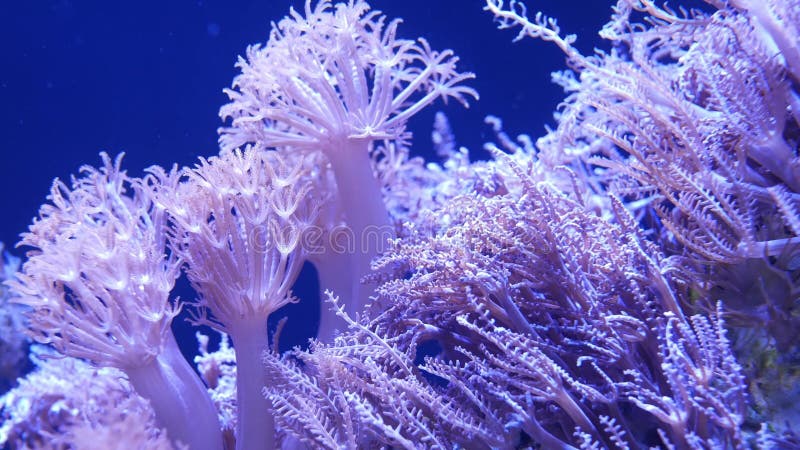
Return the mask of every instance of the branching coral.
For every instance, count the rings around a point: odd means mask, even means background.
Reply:
[[[41,207],[40,216],[23,236],[21,244],[32,247],[20,274],[8,284],[19,297],[14,300],[31,308],[28,316],[30,336],[41,343],[50,344],[62,354],[91,361],[97,365],[115,367],[125,372],[138,393],[152,402],[160,425],[169,429],[170,438],[194,448],[216,448],[221,442],[217,419],[204,387],[180,353],[169,326],[178,309],[168,298],[178,273],[178,260],[165,254],[164,213],[153,207],[151,199],[138,181],[130,178],[121,169],[121,155],[114,160],[102,153],[103,165],[100,169],[84,165],[81,177],[73,178],[71,187],[58,180],[54,182],[49,198],[52,203]]]
[[[405,347],[406,339],[414,340],[421,329],[412,328],[402,335],[387,337],[380,331],[381,324],[351,319],[336,298],[329,291],[328,298],[350,329],[339,335],[333,345],[314,344],[309,352],[294,351],[297,360],[266,353],[264,360],[267,369],[274,374],[276,383],[264,391],[273,401],[279,422],[287,432],[314,448],[338,449],[376,448],[386,446],[405,449],[428,448],[483,448],[487,443],[496,448],[509,448],[514,442],[499,423],[477,415],[473,405],[454,401],[438,392],[435,386],[427,383],[414,361],[415,345]]]
[[[797,2],[709,1],[706,10],[675,11],[650,1],[618,0],[612,20],[600,34],[614,44],[612,52],[582,56],[567,38],[560,38],[554,23],[526,17],[520,3],[486,2],[504,28],[519,27],[520,34],[555,41],[565,52],[574,72],[558,73],[554,78],[568,94],[558,115],[558,126],[537,142],[545,161],[569,165],[598,191],[611,190],[623,199],[669,255],[694,294],[686,301],[694,311],[713,310],[715,300],[725,300],[728,324],[745,330],[732,336],[746,340],[754,332],[785,351],[783,361],[770,369],[750,359],[754,352],[741,352],[749,378],[764,381],[763,371],[789,372],[796,363],[800,344],[797,336],[799,297],[797,293],[798,267],[795,263],[800,245],[799,205],[800,177],[797,57],[799,51],[797,22],[800,6]]]
[[[753,0],[734,0],[730,2],[733,7],[748,14],[751,23],[763,44],[771,55],[779,59],[795,83],[800,81],[800,47],[797,43],[800,39],[800,9],[795,3],[772,0],[757,1]],[[797,120],[798,110],[800,106],[796,92],[792,100],[792,109]]]
[[[559,127],[539,142],[544,153],[582,156],[589,165],[603,168],[601,179],[620,195],[632,200],[644,199],[656,209],[665,228],[701,260],[723,263],[776,254],[797,244],[797,232],[790,227],[796,220],[798,182],[797,137],[790,132],[797,114],[791,107],[797,94],[787,79],[787,70],[742,15],[727,7],[709,15],[694,10],[686,17],[650,2],[621,1],[617,4],[614,17],[601,35],[628,50],[623,58],[619,50],[586,58],[571,46],[572,38],[560,38],[555,23],[528,19],[515,1],[505,10],[501,2],[489,1],[486,7],[500,18],[502,27],[520,26],[520,34],[557,41],[580,76],[579,80],[568,74],[556,77],[569,93],[559,117]],[[648,15],[650,24],[631,24],[635,11]],[[790,42],[794,32],[788,19],[786,29],[779,30],[784,41]],[[797,15],[797,6],[786,5],[780,15],[787,18]],[[782,217],[785,222],[763,223],[762,216]]]
[[[449,224],[433,234],[423,230],[393,243],[391,251],[379,263],[395,272],[377,291],[391,306],[375,317],[349,321],[351,328],[332,344],[298,354],[307,374],[270,356],[266,365],[284,381],[268,389],[285,426],[304,439],[326,448],[386,445],[410,448],[421,442],[427,448],[515,448],[529,439],[547,448],[577,448],[582,440],[608,448],[633,448],[643,444],[744,448],[740,429],[745,409],[745,386],[717,311],[711,320],[700,315],[685,319],[675,297],[679,292],[668,275],[668,262],[645,240],[619,201],[612,200],[618,224],[610,223],[546,184],[538,186],[518,169],[514,181],[525,183],[519,198],[510,193],[491,197],[458,196],[446,205],[439,216]],[[419,365],[415,363],[421,348],[433,341],[442,349]]]

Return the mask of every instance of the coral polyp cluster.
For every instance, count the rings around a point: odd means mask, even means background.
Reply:
[[[407,120],[438,100],[477,101],[471,73],[459,71],[452,50],[437,51],[424,39],[401,39],[399,25],[360,0],[308,2],[273,25],[267,43],[249,46],[221,111],[220,152],[189,167],[150,167],[142,177],[130,176],[104,152],[100,168],[85,166],[69,184],[57,180],[21,244],[29,249],[21,269],[9,258],[0,319],[0,348],[25,349],[21,328],[34,340],[35,370],[2,398],[0,443],[16,448],[81,448],[93,439],[124,448],[318,448],[621,449],[798,448],[796,384],[800,365],[800,263],[800,77],[800,2],[706,0],[702,9],[673,9],[650,1],[618,0],[601,35],[612,47],[585,56],[551,19],[516,1],[486,0],[485,8],[503,30],[556,45],[566,55],[568,68],[552,77],[566,91],[552,127],[538,139],[507,136],[498,117],[487,117],[498,142],[485,144],[491,159],[471,162],[469,149],[458,147],[445,115],[437,113],[432,141],[439,161],[413,158]],[[314,265],[323,297],[319,330],[308,346],[281,353],[277,344],[286,319],[270,334],[268,320],[287,304],[301,301],[292,292],[304,264]],[[179,352],[170,324],[182,308],[191,312],[193,324],[210,326],[222,335],[219,351],[209,349],[210,337],[198,332],[197,374]],[[176,300],[172,288],[183,273],[195,290],[196,298]],[[8,302],[22,306],[26,321],[10,309]]]

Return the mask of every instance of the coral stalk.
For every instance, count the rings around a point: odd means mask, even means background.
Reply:
[[[144,365],[126,369],[125,372],[137,393],[148,400],[155,411],[157,424],[168,430],[168,436],[172,441],[186,445],[190,449],[202,449],[217,450],[222,442],[219,423],[214,406],[207,393],[206,388],[196,375],[193,369],[182,355],[173,336],[171,334],[160,355]]]
[[[227,151],[245,144],[290,148],[294,151],[323,153],[335,172],[339,203],[353,245],[348,249],[351,285],[321,286],[322,291],[336,286],[338,295],[348,299],[348,309],[358,313],[366,304],[375,287],[360,284],[361,277],[368,274],[370,262],[392,233],[380,186],[373,172],[370,155],[375,140],[402,141],[406,138],[405,123],[412,116],[437,99],[454,99],[466,105],[468,97],[478,98],[476,91],[460,84],[474,75],[455,71],[457,59],[450,50],[434,51],[423,38],[415,41],[397,39],[398,20],[387,22],[381,12],[371,12],[368,4],[360,0],[333,5],[327,0],[318,1],[313,8],[311,0],[306,0],[304,15],[294,12],[274,26],[265,46],[251,46],[237,64],[242,70],[227,93],[232,101],[220,109],[221,118],[230,119],[230,125],[220,129],[220,145]],[[321,264],[317,266],[321,280],[336,279],[339,272],[332,264]],[[331,336],[332,330],[320,329],[320,335]],[[331,268],[337,271],[337,275],[321,274]],[[323,325],[336,322],[323,319]]]
[[[266,372],[261,363],[261,356],[265,351],[269,351],[266,319],[260,320],[244,320],[231,327],[231,338],[233,342],[236,359],[237,374],[236,383],[236,394],[238,418],[236,434],[237,438],[236,445],[237,450],[241,450],[261,448],[269,448],[269,443],[275,442],[275,434],[274,419],[269,412],[270,403],[262,393],[263,388],[270,385]]]
[[[33,247],[21,273],[9,284],[18,295],[15,301],[29,306],[29,332],[34,339],[53,346],[64,355],[87,359],[97,365],[115,367],[128,374],[138,393],[152,402],[160,424],[167,428],[169,436],[197,449],[218,449],[222,443],[216,412],[200,380],[180,354],[170,328],[171,321],[180,309],[168,299],[179,272],[177,258],[165,254],[164,213],[153,204],[151,196],[138,179],[129,178],[121,169],[122,154],[114,160],[102,153],[103,167],[99,169],[87,166],[82,167],[83,177],[73,179],[71,187],[57,180],[53,184],[49,198],[52,203],[42,206],[40,216],[23,236],[21,244]]]
[[[271,313],[293,300],[290,290],[306,258],[303,237],[308,226],[316,222],[319,206],[312,197],[313,186],[309,180],[305,157],[248,146],[234,151],[223,150],[219,156],[203,160],[196,168],[168,173],[157,168],[152,169],[151,187],[159,205],[171,217],[170,248],[186,262],[186,274],[200,296],[196,306],[197,320],[230,335],[233,341],[237,364],[237,396],[238,408],[236,449],[274,448],[275,437],[269,405],[260,392],[269,382],[260,364],[262,353],[268,350],[267,321]]]
[[[361,278],[370,271],[370,263],[382,250],[387,240],[394,235],[382,197],[380,184],[374,175],[368,149],[370,144],[365,141],[353,140],[344,142],[334,147],[337,153],[342,152],[346,157],[333,156],[330,160],[338,190],[339,203],[345,212],[349,236],[353,241],[348,249],[335,246],[330,250],[336,253],[344,251],[350,254],[349,261],[351,275],[349,279],[351,284],[345,304],[348,311],[357,311],[369,302],[369,296],[374,292],[374,286],[362,284]]]

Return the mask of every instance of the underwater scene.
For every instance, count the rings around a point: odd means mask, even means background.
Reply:
[[[800,449],[800,0],[526,0],[326,0],[118,2],[41,0],[1,4],[0,140],[0,449],[619,449]]]

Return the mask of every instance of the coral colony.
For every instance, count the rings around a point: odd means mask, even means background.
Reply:
[[[3,373],[13,378],[26,352],[37,367],[2,398],[0,442],[11,448],[286,449],[318,448],[779,449],[800,447],[800,158],[800,2],[793,0],[706,0],[702,10],[671,9],[649,0],[619,0],[601,34],[613,50],[582,55],[551,18],[527,12],[523,3],[487,0],[485,8],[501,29],[552,43],[564,52],[569,69],[552,76],[566,93],[553,127],[537,140],[507,137],[498,118],[488,118],[498,142],[487,144],[492,160],[470,162],[468,150],[456,148],[445,116],[437,115],[433,141],[441,162],[411,158],[407,119],[439,100],[467,103],[478,98],[452,52],[434,50],[424,38],[404,39],[399,24],[359,0],[337,3],[319,0],[274,24],[268,42],[249,47],[223,107],[219,154],[185,168],[151,168],[139,179],[121,169],[122,158],[102,154],[100,167],[85,166],[69,183],[58,180],[20,244],[30,248],[22,265],[7,256],[0,322]],[[267,317],[295,298],[290,291],[305,261],[316,266],[324,299],[320,331],[308,348],[281,354],[267,331]],[[181,356],[169,325],[182,307],[191,311],[195,321],[224,333],[218,350],[209,349],[209,337],[200,334],[196,370]],[[183,272],[198,296],[181,303],[170,292]]]

